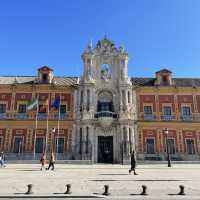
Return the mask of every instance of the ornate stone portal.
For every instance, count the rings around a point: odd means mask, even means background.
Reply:
[[[74,145],[75,157],[77,159],[91,159],[94,163],[98,162],[109,163],[119,163],[123,160],[129,160],[130,151],[134,148],[135,129],[134,124],[134,114],[136,111],[133,102],[135,102],[135,95],[132,90],[132,86],[128,74],[127,66],[128,62],[128,55],[122,47],[117,48],[111,41],[104,37],[102,40],[98,41],[96,47],[92,47],[90,46],[83,52],[82,57],[84,65],[84,74],[80,81],[80,86],[76,95],[76,123],[74,129],[76,134],[74,139],[75,143]]]

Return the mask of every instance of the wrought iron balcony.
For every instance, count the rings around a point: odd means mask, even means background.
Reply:
[[[40,120],[47,120],[47,113],[38,113],[37,119]]]
[[[28,114],[26,113],[16,113],[15,118],[18,120],[23,120],[28,119]]]
[[[117,118],[117,114],[113,112],[107,111],[103,111],[95,113],[94,117],[97,118]]]
[[[55,119],[59,120],[57,119],[60,118],[60,120],[66,120],[69,116],[69,114],[67,113],[60,113],[60,117],[59,114],[56,113],[54,116],[54,120]]]
[[[155,115],[151,114],[144,114],[144,120],[147,120],[152,121],[156,119]]]
[[[161,115],[161,120],[167,121],[171,121],[176,119],[175,115]]]
[[[181,115],[181,120],[186,121],[192,121],[193,120],[193,116],[191,115]]]
[[[0,113],[0,119],[7,119],[7,114],[5,113]]]

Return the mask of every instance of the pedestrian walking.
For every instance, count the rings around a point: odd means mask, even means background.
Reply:
[[[130,175],[133,170],[134,174],[134,175],[138,175],[135,170],[136,166],[136,159],[134,149],[131,153],[131,170],[130,168],[129,173]]]
[[[0,157],[0,161],[1,167],[6,167],[5,162],[5,156],[4,152],[1,152]]]
[[[49,161],[49,165],[47,169],[47,170],[51,169],[49,168],[52,167],[51,170],[54,170],[55,157],[53,152],[52,151]]]
[[[46,169],[45,168],[46,157],[44,153],[43,153],[40,159],[41,167],[41,169],[40,170]]]

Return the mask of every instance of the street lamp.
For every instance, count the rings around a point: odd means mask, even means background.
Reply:
[[[168,137],[168,134],[169,132],[167,128],[165,128],[164,132],[166,136],[166,147],[167,155],[168,167],[171,167],[171,163],[169,151]]]

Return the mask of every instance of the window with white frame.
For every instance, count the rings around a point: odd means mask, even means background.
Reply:
[[[144,115],[152,115],[152,106],[147,105],[145,106],[144,107]]]
[[[191,114],[191,110],[190,106],[182,106],[182,115],[185,116],[190,116]]]
[[[26,113],[26,104],[19,104],[18,107],[18,113]]]
[[[5,113],[6,111],[6,104],[0,104],[0,113]]]
[[[60,105],[60,113],[62,114],[66,113],[66,105]]]
[[[191,155],[191,154],[195,154],[195,147],[194,140],[192,139],[186,139],[186,143],[187,153]]]
[[[171,116],[172,112],[171,106],[163,106],[163,114],[169,116]]]

